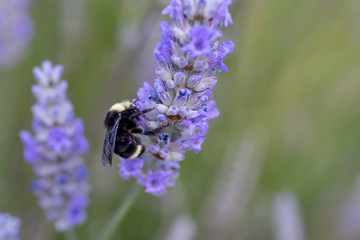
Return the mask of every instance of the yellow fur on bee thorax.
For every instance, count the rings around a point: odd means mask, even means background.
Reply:
[[[125,101],[118,103],[114,104],[109,110],[109,111],[113,111],[122,112],[127,109],[131,106],[135,106],[135,105],[132,101],[128,100],[125,100]]]

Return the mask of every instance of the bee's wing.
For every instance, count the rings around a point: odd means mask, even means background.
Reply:
[[[109,139],[110,134],[108,133],[112,130],[107,130],[106,132],[106,136],[105,136],[103,148],[102,159],[103,166],[107,166],[111,165],[112,157],[112,153],[111,151],[112,147],[110,141],[110,137]]]
[[[107,130],[104,142],[102,158],[102,162],[104,166],[108,166],[112,164],[112,159],[115,146],[117,132],[121,116],[119,116],[119,117],[113,127],[113,128]]]

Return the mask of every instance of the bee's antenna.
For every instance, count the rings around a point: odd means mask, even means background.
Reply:
[[[132,102],[135,104],[136,104],[137,101],[139,101],[139,99],[134,99],[136,100]]]
[[[154,110],[156,108],[147,108],[149,109],[145,109],[140,112],[143,114]]]

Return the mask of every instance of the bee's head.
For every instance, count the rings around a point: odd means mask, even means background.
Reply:
[[[135,105],[131,105],[130,107],[125,110],[120,114],[122,114],[122,118],[129,118],[131,119],[136,117],[140,115],[140,111]]]

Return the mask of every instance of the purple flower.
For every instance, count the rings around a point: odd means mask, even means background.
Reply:
[[[219,72],[228,70],[224,63],[223,64],[223,60],[229,53],[233,52],[233,48],[234,46],[233,42],[229,41],[225,42],[222,42],[224,43],[220,44],[218,51],[215,57],[214,57],[209,61],[209,65],[210,67],[214,67],[219,66],[218,70]]]
[[[85,195],[79,195],[71,200],[68,205],[67,212],[67,218],[70,223],[74,225],[76,225],[80,224],[85,220],[86,214],[85,209],[88,204],[88,197]]]
[[[36,142],[31,135],[31,133],[26,131],[21,131],[20,133],[20,137],[24,144],[24,157],[27,162],[32,164],[33,163],[41,158],[38,147]]]
[[[20,229],[21,224],[21,220],[19,218],[9,215],[11,214],[5,213],[0,213],[0,239],[3,240],[19,240],[19,237],[18,237]]]
[[[118,164],[120,171],[119,169],[119,173],[124,179],[128,179],[131,177],[136,177],[140,178],[141,176],[141,174],[139,170],[143,168],[144,164],[143,160],[139,158],[134,158],[136,159],[124,159],[124,161],[120,164]]]
[[[208,121],[218,116],[219,112],[215,107],[215,102],[211,91],[215,86],[218,80],[215,75],[217,71],[227,71],[223,60],[227,54],[233,51],[234,44],[229,41],[218,44],[222,34],[219,29],[223,25],[227,26],[232,20],[228,10],[231,0],[171,0],[170,4],[163,10],[162,14],[169,14],[172,24],[160,22],[162,39],[156,47],[154,53],[159,66],[155,72],[157,77],[152,85],[146,82],[143,87],[138,90],[138,100],[134,102],[140,110],[153,109],[139,118],[138,124],[147,132],[156,131],[156,135],[140,135],[141,142],[145,145],[146,151],[141,157],[135,160],[123,159],[121,164],[119,164],[120,174],[123,178],[136,177],[139,183],[145,186],[145,192],[158,196],[166,192],[167,188],[174,186],[175,182],[179,175],[180,161],[184,160],[186,152],[192,150],[196,153],[200,153],[208,128]]]
[[[86,139],[83,134],[83,123],[82,119],[76,119],[74,122],[75,133],[74,134],[74,140],[75,148],[81,153],[85,153],[88,151],[89,147],[88,143]]]
[[[22,59],[27,49],[29,42],[33,36],[33,30],[34,26],[30,16],[30,5],[31,1],[27,0],[10,0],[6,1],[0,1],[0,29],[3,29],[0,32],[0,68],[4,68],[13,66]]]
[[[179,26],[185,27],[185,26],[187,23],[186,19],[184,16],[182,8],[182,2],[179,0],[172,0],[170,4],[162,11],[162,14],[169,14],[170,17],[173,22]]]
[[[72,141],[68,138],[67,134],[61,127],[57,126],[54,126],[50,131],[48,137],[47,146],[49,149],[53,149],[56,154],[60,154],[67,151],[67,150],[71,148],[72,144]]]
[[[24,157],[28,163],[32,164],[34,171],[39,178],[31,182],[30,187],[31,191],[38,197],[39,206],[45,210],[47,219],[55,222],[55,228],[59,231],[67,231],[80,224],[85,220],[86,216],[85,209],[88,204],[87,195],[90,189],[87,178],[88,172],[81,155],[88,151],[88,144],[83,134],[83,123],[81,119],[76,119],[73,110],[73,106],[66,96],[67,82],[61,79],[63,68],[61,65],[54,66],[48,61],[44,61],[41,68],[35,67],[33,73],[38,83],[31,88],[37,101],[32,108],[34,119],[32,123],[34,134],[33,136],[29,131],[24,130],[20,132],[20,137],[24,145]]]
[[[148,171],[147,179],[145,180],[141,180],[140,183],[146,187],[145,192],[150,193],[156,196],[158,196],[166,192],[165,187],[166,184],[168,183],[171,173],[170,173],[166,171],[160,171],[156,172]]]
[[[211,57],[213,53],[213,50],[211,46],[212,39],[216,32],[217,31],[212,28],[203,26],[194,26],[189,32],[190,37],[191,41],[182,47],[182,51],[186,53],[190,52],[192,57],[198,57],[202,55],[206,56]]]
[[[206,138],[202,137],[198,135],[195,135],[191,140],[192,145],[191,146],[191,150],[194,150],[195,153],[199,153],[201,150],[201,146],[203,142],[204,142]]]
[[[207,10],[205,14],[206,14],[208,18],[212,18],[212,24],[215,25],[220,25],[223,21],[225,26],[226,27],[230,24],[228,23],[233,23],[233,22],[232,18],[228,10],[229,5],[232,3],[232,0],[226,0],[220,1],[212,0],[208,0],[207,6]]]

